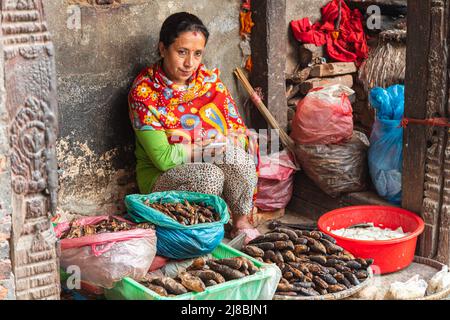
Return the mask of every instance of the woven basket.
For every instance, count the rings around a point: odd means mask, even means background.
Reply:
[[[371,283],[373,278],[373,273],[370,267],[367,269],[369,277],[365,281],[358,285],[346,290],[340,292],[334,293],[330,293],[325,295],[317,296],[291,296],[275,295],[273,300],[338,300],[346,298],[351,296],[363,289]]]
[[[423,264],[434,268],[439,270],[440,271],[445,264],[442,263],[432,259],[416,256],[414,258],[414,262],[419,264]],[[412,299],[413,300],[441,300],[450,297],[450,287],[447,289],[437,293],[423,297],[424,298]]]

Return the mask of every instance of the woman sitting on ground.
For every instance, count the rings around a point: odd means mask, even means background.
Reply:
[[[162,25],[159,44],[160,61],[142,71],[135,80],[129,94],[129,113],[136,134],[137,182],[141,193],[175,190],[191,191],[222,196],[230,209],[233,223],[232,237],[244,232],[248,241],[260,234],[248,221],[248,217],[254,208],[254,201],[257,182],[257,163],[259,159],[257,143],[250,139],[247,129],[229,92],[219,78],[218,69],[209,70],[201,63],[209,35],[208,31],[200,19],[189,13],[181,12],[169,16]],[[204,161],[207,153],[213,161]]]

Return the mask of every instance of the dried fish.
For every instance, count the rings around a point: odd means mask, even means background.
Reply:
[[[318,240],[322,239],[322,233],[319,231],[311,231],[307,233],[305,231],[303,234],[312,238],[316,240]]]
[[[261,249],[265,251],[268,250],[274,250],[275,248],[275,244],[271,242],[265,242],[261,243],[257,243],[252,245],[254,246]]]
[[[215,280],[217,276],[217,273],[212,270],[189,270],[188,273],[199,278],[206,283],[207,281],[211,280]]]
[[[152,279],[148,283],[155,284],[162,287],[169,293],[177,295],[183,294],[188,292],[186,288],[184,286],[173,279],[169,277],[160,277]]]
[[[297,256],[303,253],[309,252],[309,250],[310,250],[308,246],[304,245],[295,245],[294,248],[294,252]]]
[[[297,281],[295,282],[294,282],[291,284],[295,287],[310,288],[311,288],[315,285],[311,282],[307,282]]]
[[[196,258],[193,262],[187,269],[188,270],[200,270],[204,268],[206,264],[206,260],[202,257],[198,257],[200,258]]]
[[[325,256],[321,255],[310,255],[309,257],[311,261],[317,262],[318,263],[322,265],[325,265],[327,261],[327,258]]]
[[[270,250],[266,250],[264,256],[264,260],[268,260],[274,263],[278,260],[276,255],[274,251]]]
[[[186,288],[192,291],[197,292],[201,292],[205,291],[205,285],[201,279],[189,273],[185,272],[182,272],[178,275],[181,280],[181,284]]]
[[[298,293],[304,296],[317,296],[321,295],[321,294],[312,288],[299,288]]]
[[[351,260],[345,263],[346,266],[352,269],[361,269],[362,267],[362,265],[356,261],[355,260]]]
[[[273,231],[276,232],[288,235],[289,239],[295,243],[298,237],[296,233],[294,231],[287,228],[277,228]]]
[[[284,283],[279,283],[277,286],[277,291],[282,292],[289,292],[293,291],[294,287],[293,285]]]
[[[210,206],[206,207],[204,204],[200,204],[190,203],[186,200],[182,203],[151,203],[148,199],[142,202],[147,206],[159,211],[183,225],[195,225],[199,223],[205,223],[212,222],[220,220],[220,215]]]
[[[339,272],[335,269],[336,268],[330,267],[325,268],[327,269],[329,274],[334,275]]]
[[[292,230],[278,226],[269,233],[270,237],[261,236],[252,245],[263,251],[264,262],[277,264],[282,273],[282,279],[279,284],[277,294],[318,295],[339,292],[359,284],[361,280],[367,279],[368,275],[366,269],[373,261],[362,259],[357,259],[349,252],[340,247],[333,238],[319,231],[313,230]],[[280,236],[274,236],[276,232],[288,236],[289,240],[277,240]]]
[[[338,253],[343,251],[343,248],[325,239],[321,239],[321,243],[325,246],[327,253],[330,254]]]
[[[313,281],[319,288],[326,289],[328,288],[328,285],[324,280],[317,276],[313,276]]]
[[[287,272],[283,273],[283,278],[287,279],[288,280],[292,279],[293,277],[294,279],[294,275],[293,273],[289,271],[290,272]]]
[[[308,242],[306,238],[304,238],[298,237],[294,242],[294,244],[301,245],[307,245]]]
[[[262,235],[257,237],[249,242],[250,246],[252,244],[258,243],[267,242],[284,241],[289,240],[289,236],[287,234],[283,233],[267,233],[269,234]]]
[[[325,265],[328,267],[335,267],[337,270],[336,266],[340,264],[341,265],[342,265],[345,263],[340,260],[332,258],[328,259],[327,260],[327,261]]]
[[[355,275],[359,280],[363,280],[367,278],[368,276],[368,272],[363,270],[361,270],[357,272],[356,271]]]
[[[207,260],[207,265],[213,270],[221,274],[227,281],[230,280],[239,279],[245,277],[245,274],[237,270],[236,270],[224,265],[222,265],[212,260]]]
[[[205,282],[205,286],[208,287],[213,286],[218,284],[216,281],[212,280],[208,280]]]
[[[322,233],[322,239],[324,239],[330,241],[331,243],[336,244],[336,239],[335,239],[332,237],[324,233]]]
[[[360,281],[358,279],[353,273],[349,272],[343,272],[343,273],[345,277],[351,284],[355,286],[360,284]]]
[[[279,264],[284,263],[284,259],[281,253],[282,252],[276,251],[275,250],[276,259],[275,263]]]
[[[294,250],[294,245],[292,241],[288,240],[288,241],[274,241],[275,249],[280,250]]]
[[[316,275],[326,282],[331,285],[337,284],[338,282],[332,275],[324,273],[319,273]]]
[[[247,266],[247,270],[248,270],[250,275],[252,275],[258,272],[258,268],[255,266],[253,262],[246,258],[245,257],[241,257],[241,259],[245,262]]]
[[[142,223],[136,225],[126,221],[122,221],[117,219],[113,217],[108,217],[108,219],[100,222],[96,224],[85,225],[81,226],[78,221],[79,220],[74,220],[69,224],[69,228],[62,233],[61,239],[72,239],[81,237],[86,236],[90,236],[102,233],[118,232],[131,230],[139,228],[143,229],[147,229],[154,228],[154,225],[147,223]]]
[[[282,253],[283,258],[285,262],[294,262],[296,261],[296,257],[294,253],[292,251],[288,250],[284,251]]]
[[[334,285],[330,285],[327,290],[328,290],[329,293],[336,293],[347,289],[344,285],[336,284]]]
[[[305,238],[308,240],[308,245],[311,251],[317,252],[325,254],[327,253],[326,247],[319,241],[315,239],[308,237]]]
[[[351,272],[352,270],[348,267],[342,264],[337,264],[335,265],[334,266],[334,267],[337,271],[342,272]]]
[[[237,258],[224,258],[226,259],[221,259],[216,261],[217,263],[225,265],[234,269],[239,270],[242,266],[243,262],[241,259]]]
[[[264,250],[261,250],[263,249],[251,245],[247,245],[242,248],[242,252],[243,252],[253,257],[264,257]]]
[[[149,283],[145,283],[145,286],[156,293],[161,296],[168,296],[168,294],[165,288],[161,286],[156,285]]]

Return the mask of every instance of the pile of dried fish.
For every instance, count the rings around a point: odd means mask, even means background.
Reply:
[[[70,227],[61,235],[61,239],[70,239],[104,233],[109,233],[113,232],[126,231],[139,228],[144,229],[154,228],[153,224],[147,223],[143,223],[135,225],[129,223],[112,217],[108,217],[108,219],[96,224],[86,225],[81,225],[75,220],[70,223]]]
[[[220,215],[216,212],[212,206],[207,206],[202,203],[198,204],[190,203],[185,199],[184,204],[180,203],[151,203],[147,198],[144,202],[144,204],[150,207],[163,213],[181,224],[186,225],[193,225],[201,223],[208,223],[215,222],[220,220]]]
[[[203,258],[197,258],[186,270],[179,273],[175,278],[165,277],[151,277],[141,282],[144,285],[161,296],[173,296],[183,294],[189,292],[203,292],[208,287],[232,280],[239,279],[255,273],[259,270],[251,261],[244,257],[235,257],[215,260],[217,259],[211,259],[207,260]]]
[[[296,230],[279,227],[264,235],[257,237],[242,248],[243,252],[263,262],[276,264],[282,272],[282,278],[278,286],[276,294],[292,296],[315,296],[339,292],[358,285],[368,277],[367,268],[373,263],[372,259],[355,258],[352,254],[337,245],[335,239],[319,231]]]

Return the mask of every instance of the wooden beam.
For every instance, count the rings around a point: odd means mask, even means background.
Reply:
[[[332,63],[328,63],[317,65],[312,68],[310,72],[310,77],[329,77],[348,74],[355,73],[357,70],[356,66],[354,62],[336,62]]]
[[[252,30],[251,41],[253,68],[250,78],[252,86],[261,88],[264,96],[263,101],[269,110],[278,122],[281,128],[287,130],[287,103],[285,95],[286,90],[285,79],[286,51],[287,36],[286,27],[286,0],[259,0],[257,1],[252,1],[252,18],[255,24]],[[267,128],[269,127],[255,107],[250,113],[251,117],[250,122],[252,127],[256,129]]]
[[[339,84],[344,85],[350,88],[354,87],[353,86],[353,76],[351,75],[344,75],[340,76],[325,78],[312,78],[305,81],[300,85],[300,92],[305,95],[312,89],[320,87],[329,86]]]
[[[443,164],[443,183],[442,206],[439,219],[439,234],[438,245],[437,260],[438,260],[448,265],[450,264],[450,151],[449,132],[445,131],[446,149]],[[446,13],[447,21],[447,43],[450,43],[450,10],[449,8],[450,4],[448,4]],[[445,116],[450,118],[450,94],[448,95]],[[450,81],[447,73],[447,81]]]
[[[433,258],[439,256],[442,261],[448,263],[448,235],[442,234],[448,231],[448,198],[445,194],[450,191],[445,183],[446,169],[450,155],[445,151],[448,146],[448,132],[444,129],[415,125],[410,125],[404,131],[403,194],[402,204],[404,208],[420,213],[425,222],[425,230],[419,241],[418,253],[422,256]],[[405,117],[410,118],[422,119],[443,116],[448,116],[448,28],[448,8],[450,0],[431,0],[417,1],[409,0],[408,5],[408,25],[405,106]]]
[[[408,0],[408,14],[407,25],[408,29],[406,67],[405,82],[405,117],[424,119],[426,115],[426,103],[428,78],[425,76],[428,72],[428,66],[427,59],[429,52],[429,47],[423,44],[428,44],[430,39],[430,16],[423,12],[429,12],[431,0],[420,1]],[[417,213],[421,213],[423,201],[423,188],[424,180],[426,147],[425,128],[422,126],[409,126],[404,130],[403,149],[403,173],[409,173],[402,175],[402,207]],[[425,234],[430,233],[430,230],[426,230]]]

